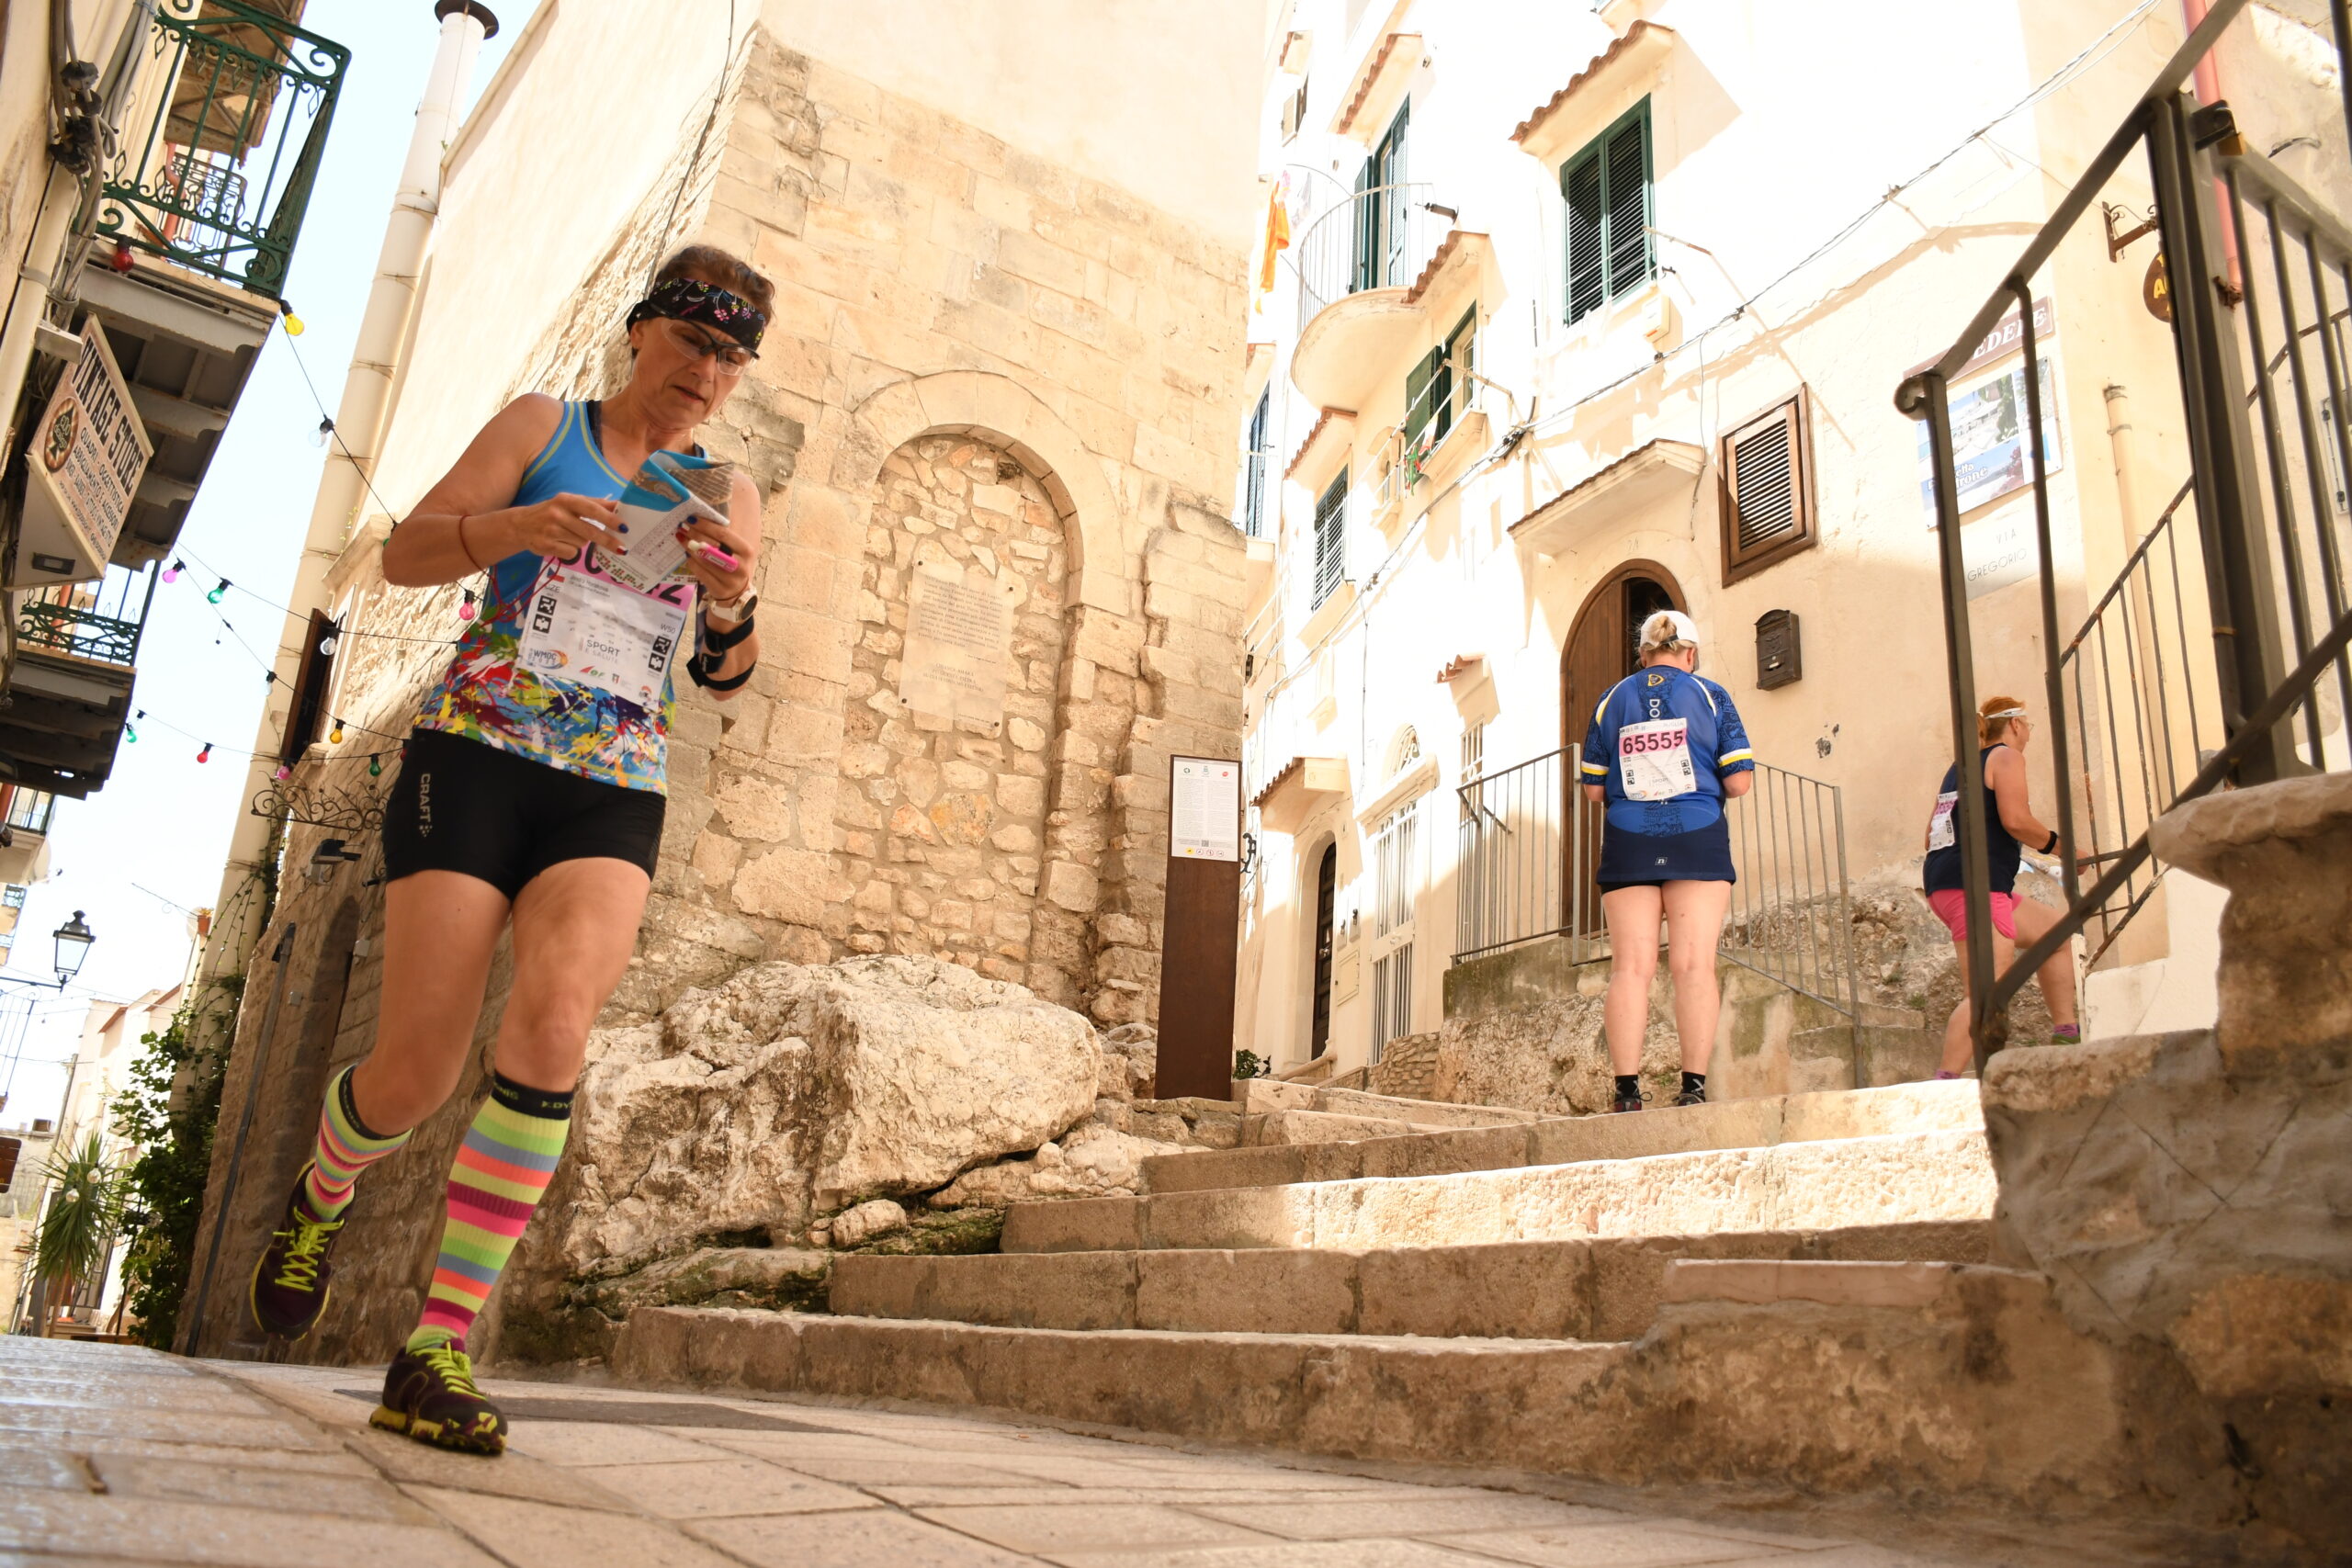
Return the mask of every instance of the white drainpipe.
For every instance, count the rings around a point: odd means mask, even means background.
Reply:
[[[444,155],[459,124],[459,107],[481,42],[497,29],[497,18],[480,0],[436,0],[441,35],[385,231],[378,265],[334,419],[335,434],[320,481],[279,642],[273,684],[257,731],[218,903],[222,918],[205,959],[204,978],[240,972],[263,932],[248,921],[229,919],[232,896],[257,871],[267,850],[272,822],[251,813],[248,803],[273,780],[309,636],[311,609],[325,609],[326,576],[340,557],[367,494],[416,285],[437,214]]]

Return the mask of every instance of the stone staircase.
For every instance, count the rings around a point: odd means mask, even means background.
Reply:
[[[1994,1193],[1973,1086],[1947,1084],[1713,1105],[1624,1117],[1565,1119],[1338,1144],[1248,1148],[1165,1156],[1145,1162],[1146,1195],[1016,1205],[1008,1215],[1001,1254],[960,1257],[844,1257],[835,1263],[829,1304],[837,1315],[1056,1329],[1598,1340],[1634,1339],[1647,1328],[1678,1258],[1982,1262]]]
[[[986,1405],[1038,1416],[1339,1453],[1581,1470],[1597,1461],[1560,1453],[1562,1418],[1623,1398],[1612,1384],[1654,1376],[1661,1317],[1734,1303],[1828,1303],[1915,1311],[1939,1303],[1956,1270],[1985,1261],[1996,1190],[1973,1082],[1793,1095],[1617,1116],[1552,1119],[1443,1107],[1473,1125],[1347,1142],[1267,1143],[1149,1159],[1142,1195],[1015,1204],[995,1255],[837,1257],[825,1314],[653,1307],[633,1313],[614,1345],[613,1371],[628,1382],[719,1384]],[[1322,1110],[1270,1104],[1247,1115],[1349,1116],[1366,1108],[1361,1095]],[[1722,1381],[1724,1365],[1679,1369],[1687,1386]]]

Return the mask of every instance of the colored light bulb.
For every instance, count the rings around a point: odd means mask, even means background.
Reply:
[[[216,605],[221,602],[232,584],[227,579],[223,578],[216,588],[207,593],[208,602]]]
[[[134,727],[127,721],[125,728],[126,739],[130,743],[136,743],[139,738]]]
[[[463,593],[461,603],[458,612],[458,619],[470,621],[476,617],[478,611],[476,593],[469,588]]]
[[[288,301],[280,300],[280,309],[286,331],[289,336],[300,336],[305,330],[303,322]]]
[[[331,730],[328,739],[330,744],[339,744],[345,739],[345,731],[341,723],[338,719]]]
[[[133,268],[134,262],[132,249],[127,242],[118,241],[110,256],[108,264],[113,271],[125,275]]]
[[[162,574],[163,582],[169,583],[175,582],[186,566],[183,561],[175,559]]]
[[[209,742],[205,742],[198,756],[197,761],[200,763],[209,762],[211,748]]]
[[[370,755],[368,769],[369,776],[374,777],[380,776],[382,770],[379,755]]]
[[[273,777],[277,780],[283,781],[290,777],[290,768],[282,763],[274,770]]]

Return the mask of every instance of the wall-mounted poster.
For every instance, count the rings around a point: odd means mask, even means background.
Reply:
[[[2025,370],[2022,362],[1953,389],[1949,396],[1960,511],[1964,515],[2029,485],[2032,461],[2024,441],[2027,410]],[[2040,360],[2044,463],[2049,473],[2059,472],[2064,464],[2052,359]],[[1917,448],[1922,502],[1928,527],[1934,528],[1937,521],[1928,423],[1917,421]]]

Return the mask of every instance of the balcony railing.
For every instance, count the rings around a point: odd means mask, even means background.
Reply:
[[[1385,185],[1360,191],[1325,211],[1309,225],[1295,250],[1300,288],[1298,321],[1303,326],[1329,304],[1358,291],[1412,284],[1454,220],[1454,211],[1433,204],[1433,186],[1424,183]]]
[[[135,667],[148,606],[158,576],[154,570],[133,573],[116,568],[100,583],[63,584],[29,591],[21,595],[17,605],[17,637],[19,649],[64,655],[128,671]]]
[[[1574,963],[1601,957],[1610,951],[1596,877],[1602,813],[1576,784],[1578,749],[1570,746],[1459,785],[1455,964],[1544,938],[1566,938]],[[1852,1016],[1858,1000],[1840,793],[1835,786],[1760,763],[1748,795],[1725,802],[1736,878],[1720,951],[1723,956]]]
[[[271,299],[279,298],[320,164],[348,59],[347,50],[242,0],[163,0],[150,26],[149,46],[164,81],[152,123],[126,138],[102,186],[97,231],[142,251]]]

